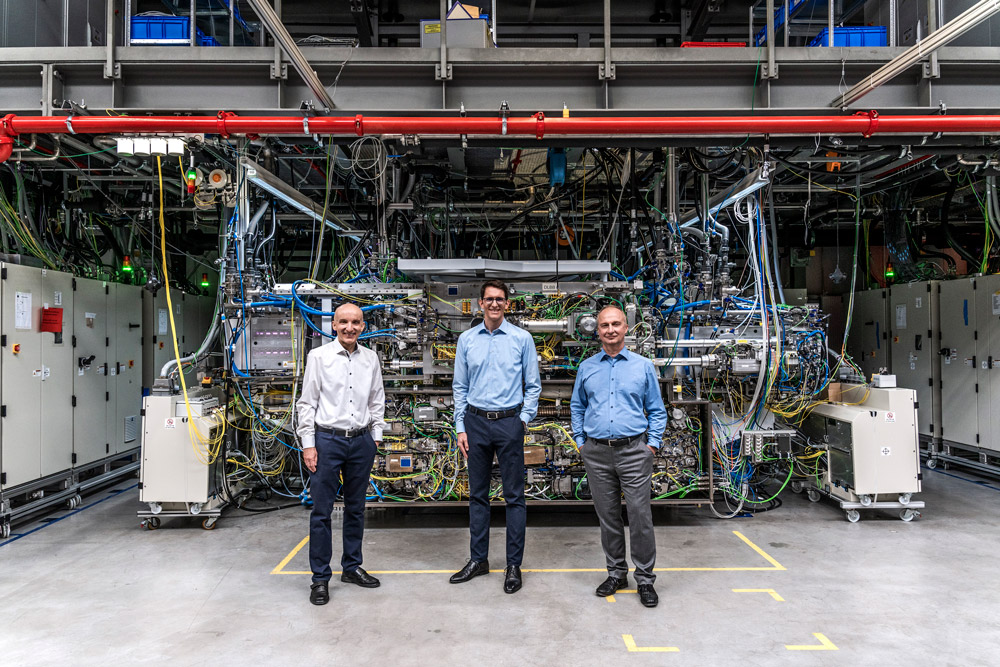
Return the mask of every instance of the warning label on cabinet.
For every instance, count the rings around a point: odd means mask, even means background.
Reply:
[[[906,305],[902,304],[896,306],[896,329],[905,329],[906,327],[907,318]]]

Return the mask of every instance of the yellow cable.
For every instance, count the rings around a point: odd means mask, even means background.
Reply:
[[[163,274],[174,353],[183,394],[187,416],[187,424],[189,435],[193,435],[190,442],[198,460],[207,465],[211,464],[216,460],[220,447],[212,448],[212,444],[220,444],[227,420],[222,420],[222,433],[211,443],[207,442],[194,424],[193,416],[191,412],[185,377],[181,366],[179,348],[167,266],[165,235],[164,196],[161,158],[157,155],[157,164],[159,191],[159,223],[161,238],[161,254]],[[207,445],[207,461],[197,446],[196,442]]]

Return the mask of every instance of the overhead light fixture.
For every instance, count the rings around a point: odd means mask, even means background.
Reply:
[[[240,164],[246,171],[246,177],[250,182],[305,214],[339,232],[350,232],[344,223],[328,212],[324,218],[322,208],[313,200],[309,198],[251,160],[244,158]],[[352,233],[344,233],[343,235],[356,241],[360,240],[359,236]]]
[[[770,170],[766,161],[761,167],[748,175],[737,184],[709,199],[708,215],[713,218],[717,212],[746,197],[756,192],[770,183]],[[701,218],[696,209],[682,215],[679,226],[686,227],[701,223]]]

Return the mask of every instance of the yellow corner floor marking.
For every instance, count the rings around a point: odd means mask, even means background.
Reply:
[[[615,597],[614,595],[609,595],[604,598],[610,603],[614,603],[616,602]]]
[[[784,571],[786,568],[750,540],[739,531],[734,530],[733,533],[745,543],[749,546],[766,560],[774,566],[774,569]]]
[[[813,633],[813,636],[821,643],[817,645],[786,645],[785,648],[791,651],[835,651],[839,650],[823,633]]]
[[[283,569],[294,557],[309,541],[309,537],[305,536],[299,543],[271,572],[271,574],[292,574],[289,572],[284,572]],[[305,574],[312,574],[310,572]]]
[[[732,589],[732,592],[737,593],[766,593],[770,595],[774,599],[779,602],[784,602],[785,600],[773,589]]]
[[[679,647],[641,647],[637,646],[632,635],[628,634],[623,634],[622,637],[626,647],[629,652],[679,652]]]
[[[654,568],[653,572],[739,572],[786,571],[785,567],[738,531],[731,532],[771,564],[770,566],[704,567],[674,567]],[[311,571],[289,571],[283,569],[309,541],[308,535],[272,570],[271,574],[294,575],[308,575]],[[606,572],[606,568],[522,568],[523,573],[593,573]],[[370,574],[453,574],[454,570],[370,570]],[[490,572],[502,572],[505,570],[495,569]]]

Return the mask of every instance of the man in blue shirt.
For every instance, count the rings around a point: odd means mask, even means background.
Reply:
[[[587,471],[587,478],[600,524],[602,544],[610,576],[595,590],[597,595],[606,597],[627,586],[627,566],[621,500],[624,494],[629,519],[631,551],[640,601],[644,606],[655,607],[659,601],[653,585],[656,550],[650,499],[654,452],[659,448],[666,423],[666,415],[656,371],[649,360],[625,349],[626,319],[622,309],[610,305],[598,313],[598,333],[603,349],[580,364],[571,401],[572,428]]]
[[[470,561],[449,579],[451,583],[462,583],[490,571],[488,561],[490,517],[489,488],[494,454],[499,464],[506,507],[507,544],[504,589],[507,594],[516,592],[522,585],[520,567],[522,560],[526,526],[524,439],[528,423],[536,414],[541,387],[535,346],[530,334],[506,321],[504,315],[509,294],[506,284],[498,280],[489,280],[482,285],[479,303],[485,321],[460,334],[457,346],[453,384],[454,408],[458,446],[467,460],[470,496]]]

